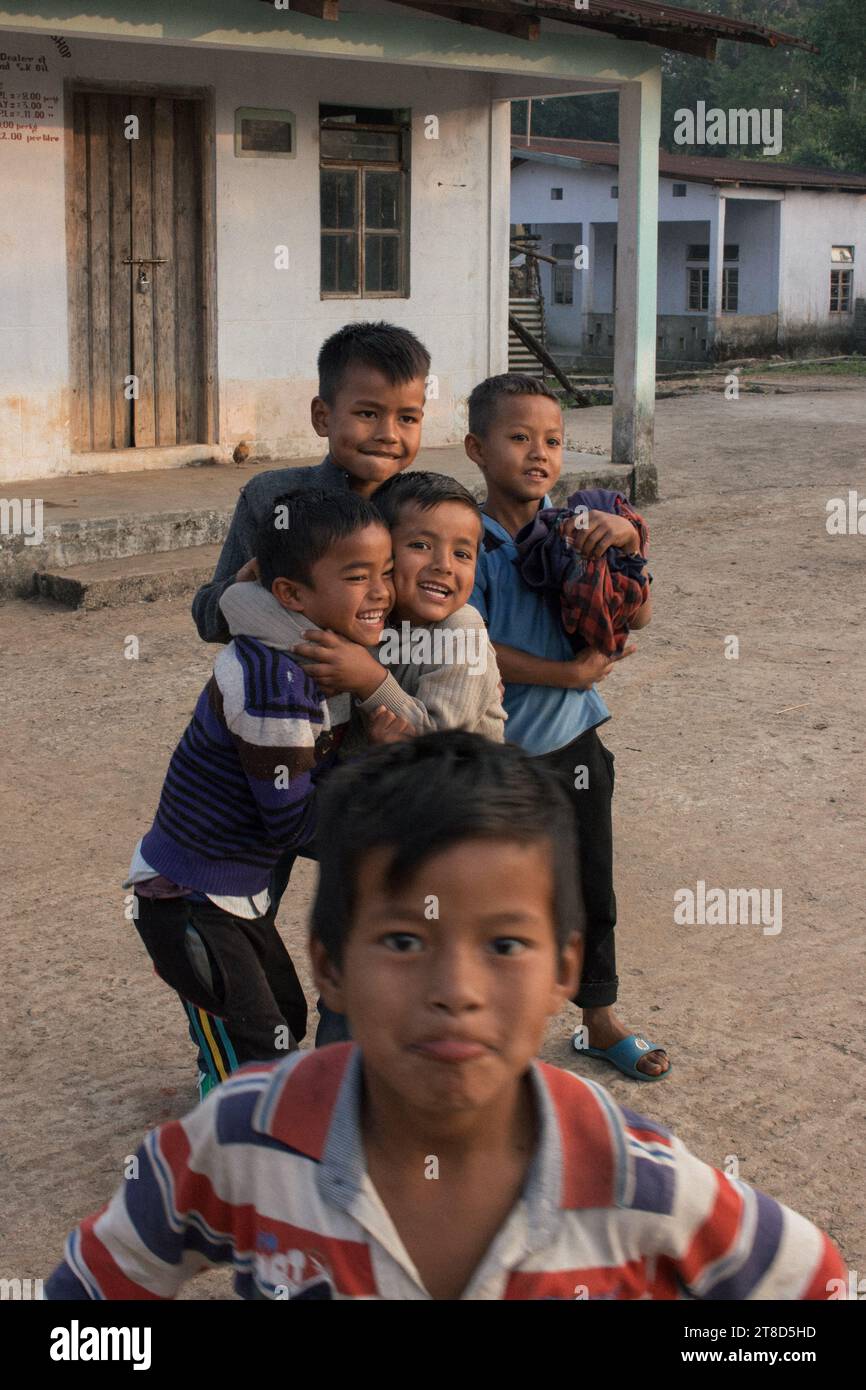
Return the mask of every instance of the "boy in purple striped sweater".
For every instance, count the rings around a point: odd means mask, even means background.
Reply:
[[[275,1057],[295,1048],[306,1029],[306,1003],[293,964],[276,929],[268,886],[275,863],[284,852],[308,843],[314,831],[316,780],[332,763],[350,716],[350,695],[326,696],[286,649],[239,634],[217,656],[212,675],[170,761],[153,825],[136,847],[127,885],[135,888],[136,926],[159,974],[181,997],[200,1056],[200,1089],[203,1094],[243,1062]],[[311,626],[329,629],[366,646],[376,646],[394,601],[392,549],[389,531],[370,503],[354,495],[310,491],[278,498],[259,532],[257,558],[264,588],[297,627],[296,639]],[[401,731],[401,721],[383,709],[372,727],[373,741],[387,741]]]

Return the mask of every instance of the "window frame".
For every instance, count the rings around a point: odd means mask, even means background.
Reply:
[[[331,116],[319,119],[319,267],[320,299],[409,299],[411,291],[409,273],[410,263],[409,249],[410,235],[411,116],[406,123],[384,124],[380,122],[344,121]],[[336,238],[350,233],[348,228],[327,228],[323,225],[322,208],[322,174],[327,171],[355,172],[357,179],[356,222],[351,234],[357,236],[357,291],[324,289],[322,278],[322,246],[325,236]],[[365,172],[396,172],[399,176],[399,225],[397,229],[373,229],[373,234],[398,240],[398,290],[366,290],[366,237],[371,234],[366,230],[366,204],[364,178]],[[321,135],[322,129],[334,129],[391,133],[399,136],[399,160],[352,160],[341,157],[330,157],[322,154]]]
[[[686,313],[707,313],[709,306],[709,264],[699,264],[687,265],[686,270],[687,275],[686,294]],[[692,279],[695,275],[699,276],[698,306],[692,305]]]
[[[853,310],[853,265],[846,266],[831,266],[830,275],[830,302],[828,312],[832,314],[850,314]],[[837,302],[835,308],[833,302],[835,293]],[[843,298],[846,302],[842,303]]]
[[[722,275],[722,298],[721,313],[739,314],[739,264],[724,264]],[[735,305],[730,308],[730,290],[731,276],[735,276]]]
[[[552,301],[554,306],[565,307],[571,307],[574,303],[574,264],[564,261],[552,267]],[[560,298],[559,294],[566,291],[562,288],[566,282],[567,275],[567,298]]]

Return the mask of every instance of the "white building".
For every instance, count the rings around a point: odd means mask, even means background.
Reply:
[[[655,290],[655,210],[662,46],[712,58],[720,36],[756,43],[798,43],[752,25],[709,15],[685,19],[665,5],[612,0],[589,11],[558,0],[542,6],[498,0],[456,11],[433,0],[403,5],[381,0],[273,0],[100,0],[34,0],[2,10],[0,33],[0,480],[174,466],[230,450],[245,438],[260,457],[302,457],[320,449],[308,421],[319,345],[346,320],[386,318],[415,331],[432,351],[434,374],[424,435],[427,446],[456,443],[464,430],[466,395],[478,380],[507,366],[510,100],[604,90],[619,92],[623,195],[620,200],[619,353],[611,451],[614,462],[651,472],[654,371],[651,303]]]
[[[709,355],[796,348],[851,350],[857,298],[866,296],[866,174],[855,175],[736,159],[659,153],[657,354],[663,360],[697,360]],[[512,147],[511,221],[538,237],[535,248],[558,263],[539,262],[547,345],[561,360],[609,359],[613,353],[617,282],[616,265],[619,164],[617,144],[532,137],[530,148],[518,137]]]

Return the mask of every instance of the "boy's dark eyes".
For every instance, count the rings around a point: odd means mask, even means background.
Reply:
[[[415,954],[424,949],[424,941],[421,936],[410,932],[392,932],[384,935],[381,940],[390,950],[402,954]],[[512,937],[496,937],[488,944],[493,954],[507,958],[521,955],[529,944],[525,939]]]
[[[420,937],[412,933],[404,932],[391,932],[382,937],[382,943],[395,952],[404,954],[412,953],[421,948],[423,943]]]
[[[560,447],[562,442],[560,438],[556,436],[550,436],[544,442],[551,447]],[[509,437],[516,442],[526,442],[529,436],[522,432],[513,434]]]

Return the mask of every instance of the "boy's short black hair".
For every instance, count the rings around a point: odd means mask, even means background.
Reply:
[[[468,399],[468,431],[479,438],[484,438],[491,428],[500,402],[503,397],[524,395],[545,396],[560,405],[559,397],[538,378],[518,373],[506,373],[488,378],[475,386]]]
[[[464,505],[471,510],[477,519],[479,527],[483,525],[482,514],[479,504],[467,488],[449,476],[433,472],[415,469],[399,474],[387,480],[375,491],[372,501],[390,528],[398,521],[404,505],[413,504],[424,510],[429,510],[444,503],[455,502]]]
[[[317,488],[282,495],[276,498],[269,513],[259,526],[255,549],[262,585],[270,591],[275,578],[285,578],[309,585],[312,581],[312,567],[337,541],[370,525],[383,525],[382,518],[370,502],[350,492],[332,493]]]
[[[409,331],[383,321],[347,324],[326,340],[318,354],[319,395],[329,406],[333,404],[343,378],[350,366],[359,363],[379,371],[393,385],[428,377],[430,366],[430,354],[420,341]]]
[[[394,849],[388,872],[388,883],[399,889],[428,858],[448,847],[473,839],[550,843],[553,861],[557,944],[561,951],[573,932],[583,932],[584,908],[578,886],[577,826],[568,797],[555,775],[514,745],[496,744],[476,734],[462,731],[440,731],[385,746],[331,774],[320,791],[316,838],[320,874],[311,916],[311,932],[324,946],[330,958],[339,966],[355,912],[358,868],[366,854],[382,845]]]

